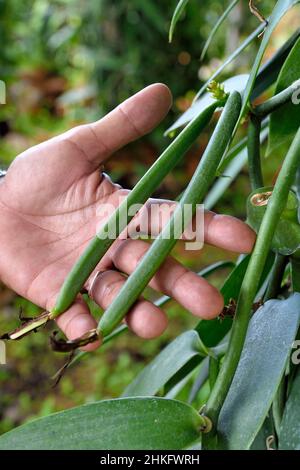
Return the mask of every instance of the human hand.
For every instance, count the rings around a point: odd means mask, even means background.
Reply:
[[[14,160],[0,186],[0,244],[1,248],[0,265],[0,274],[2,281],[18,293],[45,309],[52,309],[61,286],[71,268],[95,234],[97,229],[104,221],[98,210],[104,203],[116,208],[128,192],[110,180],[100,169],[101,165],[116,150],[153,129],[167,113],[171,104],[171,96],[167,87],[161,84],[155,84],[143,90],[126,101],[98,122],[77,127],[61,135],[27,150]],[[174,298],[194,315],[204,318],[212,318],[218,315],[224,306],[221,294],[204,279],[187,269],[173,258],[169,256],[151,281],[150,286]],[[104,310],[111,303],[125,281],[124,275],[133,272],[137,264],[149,246],[143,240],[119,239],[112,246],[100,262],[97,268],[100,273],[93,284],[93,298]],[[230,250],[244,253],[251,251],[255,238],[254,232],[244,223],[232,217],[205,212],[205,242]],[[143,338],[152,338],[161,334],[167,326],[167,318],[163,311],[148,301],[140,299],[127,315],[126,321],[130,329]],[[83,299],[79,296],[74,304],[57,319],[57,323],[69,339],[74,339],[95,328],[96,323]],[[86,350],[96,349],[98,342],[87,345]],[[92,275],[86,284],[87,291],[91,288]],[[157,233],[161,229],[159,221],[153,221],[157,226]],[[158,200],[150,200],[146,205],[157,204]]]

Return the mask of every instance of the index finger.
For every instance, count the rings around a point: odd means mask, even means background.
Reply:
[[[96,122],[79,126],[64,134],[64,137],[69,139],[78,148],[82,151],[87,161],[96,167],[113,153],[125,145],[148,133],[159,124],[161,120],[165,117],[170,108],[172,101],[172,97],[169,89],[165,84],[157,83],[149,86],[127,99],[104,117]]]

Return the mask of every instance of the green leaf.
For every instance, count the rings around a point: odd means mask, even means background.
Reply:
[[[300,370],[299,369],[296,377],[293,382],[290,394],[286,405],[281,424],[279,439],[279,450],[300,450],[300,429],[299,425],[300,421],[300,392],[299,394],[300,386]]]
[[[207,347],[214,347],[221,341],[231,328],[232,324],[232,318],[227,317],[222,320],[218,318],[211,320],[200,320],[196,328],[197,331]],[[239,263],[226,280],[221,290],[224,300],[225,305],[229,303],[230,299],[237,299],[241,284],[249,262],[250,257],[248,255]]]
[[[282,66],[284,62],[300,34],[300,29],[298,29],[286,42],[262,67],[256,77],[254,86],[251,95],[251,100],[255,99],[263,93],[271,84],[275,82]],[[262,30],[261,26],[256,30],[246,40],[220,67],[201,88],[197,94],[194,102],[190,108],[184,113],[178,119],[165,133],[165,136],[182,126],[188,123],[196,114],[197,109],[196,104],[201,99],[198,99],[206,90],[208,84],[213,80],[217,78],[226,67],[228,65],[255,39]],[[223,82],[226,86],[227,81]]]
[[[263,64],[256,78],[254,86],[251,95],[251,100],[255,99],[263,93],[270,85],[276,81],[282,65],[300,34],[299,28],[274,54],[272,57]],[[264,26],[260,25],[254,32],[249,35],[246,39],[222,64],[213,74],[201,88],[193,100],[195,101],[205,92],[209,82],[217,78],[230,63],[232,63],[253,41],[257,39],[259,35],[263,30]]]
[[[261,428],[255,438],[251,446],[250,450],[267,450],[267,441],[268,437],[273,436],[275,435],[275,431],[274,426],[272,420],[270,416],[267,416]],[[273,449],[274,447],[274,443],[272,447]]]
[[[199,391],[205,383],[208,378],[209,372],[209,357],[205,358],[200,366],[200,369],[198,374],[191,388],[190,393],[188,399],[188,403],[191,403],[190,404],[195,400],[197,396]]]
[[[300,262],[299,258],[291,257],[290,260],[291,273],[292,287],[294,292],[299,292],[300,294]]]
[[[232,0],[229,5],[224,12],[220,17],[213,28],[204,46],[202,51],[200,60],[203,60],[210,45],[212,41],[219,29],[230,13],[239,1],[240,0]]]
[[[195,369],[188,374],[179,381],[166,393],[164,393],[164,397],[170,399],[178,399],[178,396],[181,394],[185,387],[191,388],[190,387],[190,383],[195,373]],[[180,401],[186,401],[184,400],[180,399],[182,400]]]
[[[202,86],[196,95],[194,99],[194,102],[199,99],[199,98],[206,90],[208,84],[222,73],[222,71],[236,59],[255,39],[257,39],[258,35],[263,31],[263,27],[261,24],[256,30],[252,32],[240,46],[228,57],[206,82]]]
[[[169,42],[172,42],[174,32],[176,25],[180,18],[180,17],[185,9],[186,6],[189,0],[180,0],[177,5],[174,12],[169,30]]]
[[[203,360],[203,356],[196,355],[198,356],[195,356],[191,359],[180,369],[171,377],[169,381],[165,384],[163,392],[165,397],[169,397],[169,394],[173,389],[196,369],[204,359]]]
[[[264,35],[253,65],[245,91],[243,97],[243,104],[241,112],[240,120],[245,113],[247,109],[249,100],[253,89],[258,71],[266,49],[272,34],[281,19],[290,8],[300,1],[298,0],[278,0],[274,9],[270,17],[268,25],[265,30]]]
[[[231,328],[233,319],[230,317],[225,317],[222,321],[218,318],[211,320],[200,320],[196,328],[204,344],[209,348],[214,347],[224,338]],[[237,300],[241,286],[250,258],[248,255],[239,263],[226,280],[221,290],[224,300],[224,304],[227,305],[231,299]],[[273,265],[274,259],[274,254],[270,252],[262,275],[260,281],[260,287],[263,285]]]
[[[296,293],[285,300],[271,300],[265,303],[255,314],[250,323],[242,355],[231,386],[220,415],[218,425],[221,448],[246,450],[250,448],[267,415],[285,370],[286,365],[299,324],[300,294]]]
[[[215,100],[208,91],[207,93],[193,104],[186,112],[182,114],[179,118],[165,133],[165,135],[172,134],[175,130],[191,121],[198,113],[205,109],[215,101]],[[228,79],[223,82],[225,88],[225,92],[229,93],[233,91],[237,91],[242,93],[245,88],[248,78],[248,74],[241,74]]]
[[[269,127],[270,131],[269,136],[268,146],[266,154],[268,155],[284,143],[287,142],[291,142],[300,125],[300,107],[295,104],[291,101],[278,110],[271,114]],[[290,53],[283,66],[277,81],[275,92],[275,95],[279,93],[292,84],[300,78],[300,38],[299,38]]]
[[[193,358],[197,357],[203,357],[207,355],[207,351],[203,345],[196,331],[192,330],[184,333],[179,336],[166,347],[161,353],[156,356],[154,360],[149,363],[126,389],[123,394],[123,396],[147,396],[154,395],[181,369]]]
[[[178,401],[161,398],[135,398],[110,400],[89,404],[53,414],[47,417],[38,419],[17,428],[5,434],[0,437],[0,450],[134,450],[138,449],[145,450],[163,449],[164,450],[183,449],[189,446],[199,439],[199,429],[203,423],[203,418],[190,406]]]
[[[292,48],[299,37],[300,33],[300,29],[298,29],[276,52],[269,60],[265,62],[261,68],[259,73],[256,78],[254,87],[251,96],[252,101],[261,95],[264,91],[268,89],[270,85],[276,81],[281,69],[283,64]]]
[[[295,189],[299,205],[298,214],[298,221],[300,224],[300,165],[296,173],[295,184]]]

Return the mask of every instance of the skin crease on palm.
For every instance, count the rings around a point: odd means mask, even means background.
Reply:
[[[96,214],[100,204],[108,203],[117,206],[121,197],[125,197],[128,191],[113,183],[108,176],[100,171],[101,166],[117,149],[151,131],[165,116],[170,108],[172,100],[170,90],[164,84],[154,84],[141,91],[124,102],[98,122],[79,126],[61,135],[29,149],[17,157],[0,183],[0,206],[1,214],[0,245],[2,249],[0,260],[0,279],[19,294],[48,310],[53,307],[63,281],[101,223],[101,218]],[[183,266],[170,256],[151,281],[150,286],[172,297],[197,317],[210,319],[216,317],[224,307],[221,294],[205,280]],[[93,284],[93,299],[103,308],[107,308],[125,281],[124,275],[131,274],[149,246],[145,241],[128,239],[116,241],[100,262],[97,269],[100,273]],[[255,234],[244,222],[229,216],[205,212],[205,242],[235,252],[246,253],[251,251],[255,240]],[[142,338],[153,338],[160,335],[167,326],[166,313],[142,297],[127,315],[126,321],[130,329]],[[56,320],[59,326],[69,339],[75,339],[97,325],[82,297],[78,297],[77,301]],[[100,343],[93,343],[86,346],[86,350],[94,350]],[[86,284],[87,290],[91,285],[93,274]],[[146,205],[157,204],[158,200],[150,200]],[[157,232],[161,228],[157,221]]]

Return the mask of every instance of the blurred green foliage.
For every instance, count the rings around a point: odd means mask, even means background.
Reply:
[[[0,163],[8,165],[15,156],[26,148],[80,123],[99,118],[124,99],[150,83],[160,81],[168,84],[175,98],[174,112],[179,113],[188,107],[194,94],[233,46],[257,26],[257,19],[248,14],[247,1],[241,1],[238,10],[220,30],[209,50],[204,63],[200,63],[199,59],[205,39],[228,3],[222,0],[205,1],[191,0],[185,14],[178,23],[173,42],[168,45],[168,28],[177,0],[99,0],[95,2],[80,0],[0,0],[0,78],[7,83],[7,104],[0,107]],[[7,366],[0,367],[0,433],[36,415],[42,415],[92,400],[118,396],[141,368],[172,338],[187,328],[194,326],[197,320],[184,313],[178,305],[172,302],[168,308],[171,326],[159,340],[145,342],[127,333],[71,369],[56,389],[52,389],[51,377],[66,359],[60,355],[52,353],[47,346],[48,329],[19,342],[7,345]],[[165,141],[162,137],[163,131],[174,118],[172,114],[151,136],[117,154],[107,165],[107,171],[123,184],[130,187],[152,162]],[[179,194],[190,178],[207,141],[205,134],[196,148],[191,151],[182,166],[166,179],[160,194],[167,197],[174,197]],[[18,309],[22,306],[24,315],[31,316],[37,313],[37,307],[15,296],[4,286],[0,292],[0,332],[16,327]],[[242,174],[220,203],[219,209],[244,218],[244,204],[249,188],[245,173]],[[179,244],[174,254],[194,270],[221,259],[235,259],[234,255],[207,246],[198,256],[185,253]],[[251,49],[224,75],[248,70],[253,53]],[[265,0],[260,4],[266,16],[275,2]],[[227,272],[212,276],[211,281],[218,287]]]
[[[172,43],[168,44],[167,38],[169,25],[176,1],[102,0],[95,2],[86,2],[78,0],[55,0],[51,2],[44,0],[0,0],[0,36],[2,47],[0,53],[1,76],[9,85],[24,79],[46,96],[41,96],[40,104],[50,111],[55,111],[59,105],[73,107],[73,119],[93,119],[105,113],[128,96],[150,83],[160,81],[168,83],[175,97],[184,96],[188,90],[196,90],[218,62],[215,58],[224,56],[232,46],[232,41],[236,41],[257,25],[257,20],[248,15],[246,2],[241,2],[238,15],[239,23],[233,18],[230,24],[233,29],[231,34],[223,28],[210,48],[206,61],[207,66],[200,67],[199,57],[205,40],[214,24],[227,5],[227,1],[218,0],[198,2],[194,0],[190,2],[183,17],[179,23]],[[263,7],[268,12],[267,6],[275,2],[264,0]],[[58,103],[52,103],[57,96],[62,96]]]
[[[176,97],[186,92],[186,83],[192,88],[197,87],[197,61],[191,61],[191,57],[199,55],[199,45],[203,40],[199,21],[197,17],[199,10],[195,4],[189,9],[187,21],[190,27],[184,28],[171,46],[167,42],[167,32],[174,5],[171,1],[152,2],[136,0],[124,1],[101,0],[97,2],[58,0],[51,2],[44,0],[34,1],[0,0],[0,35],[2,44],[8,45],[0,51],[1,75],[8,83],[12,83],[20,78],[19,74],[25,71],[43,70],[47,77],[61,76],[65,78],[71,91],[63,99],[63,103],[76,104],[92,100],[94,105],[85,107],[85,113],[78,113],[77,118],[93,118],[106,112],[128,96],[146,85],[155,81],[167,82]],[[78,87],[74,92],[74,86]]]

